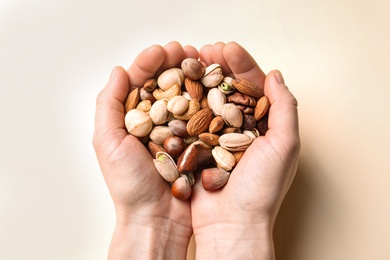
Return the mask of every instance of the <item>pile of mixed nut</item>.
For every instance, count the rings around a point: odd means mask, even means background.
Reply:
[[[158,77],[147,80],[142,88],[135,88],[129,93],[125,105],[125,124],[128,132],[146,145],[154,159],[155,167],[162,177],[170,184],[173,196],[184,201],[189,198],[195,181],[194,174],[201,173],[201,179],[204,189],[211,191],[219,189],[227,183],[231,172],[253,140],[260,135],[264,135],[268,128],[268,117],[269,101],[260,88],[253,83],[246,80],[224,76],[221,66],[217,63],[205,67],[199,59],[187,58],[181,62],[181,68],[170,68],[161,73]]]

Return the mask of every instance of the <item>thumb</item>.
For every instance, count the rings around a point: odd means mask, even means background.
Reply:
[[[299,128],[297,107],[298,105],[297,100],[289,90],[285,84],[281,72],[277,70],[272,70],[266,77],[265,82],[264,91],[270,102],[268,125],[269,129],[265,137],[276,138],[273,140],[279,140],[286,144],[296,145],[293,142],[299,141]]]

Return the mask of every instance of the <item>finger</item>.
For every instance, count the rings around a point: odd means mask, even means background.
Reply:
[[[243,78],[250,81],[254,83],[263,90],[264,86],[264,81],[266,76],[265,74],[258,65],[252,56],[241,46],[235,42],[230,42],[226,44],[226,45],[223,51],[223,56],[229,68],[234,75],[235,78]]]
[[[115,67],[112,72],[110,79],[103,90],[99,94],[96,101],[95,126],[94,141],[95,148],[101,141],[101,140],[109,134],[116,138],[123,139],[127,135],[124,124],[124,108],[123,104],[127,96],[129,89],[129,82],[128,75],[122,67]],[[109,138],[104,138],[108,140]]]
[[[213,63],[212,58],[210,54],[210,51],[212,46],[211,44],[207,44],[207,45],[202,46],[199,52],[200,60],[204,62],[208,65],[212,64]]]
[[[232,73],[230,68],[225,59],[223,52],[226,45],[225,43],[221,42],[217,42],[212,46],[210,50],[210,54],[212,59],[212,62],[215,63],[219,64],[222,68],[223,72],[224,75],[228,75]]]
[[[271,71],[267,76],[265,82],[265,95],[269,98],[270,106],[268,124],[269,129],[266,136],[276,135],[275,140],[279,140],[283,142],[288,142],[285,144],[296,145],[295,142],[299,140],[299,130],[297,105],[297,100],[289,90],[285,84],[282,75],[279,71]]]
[[[190,58],[199,59],[199,53],[196,48],[190,45],[188,45],[183,47],[184,53],[184,58]]]
[[[164,62],[166,57],[166,53],[163,47],[159,45],[154,45],[142,51],[136,58],[132,64],[127,71],[130,79],[130,83],[132,86],[141,87],[145,82],[147,80],[153,77]]]
[[[183,48],[179,42],[174,41],[169,43],[165,46],[163,48],[165,52],[165,58],[163,63],[160,69],[161,71],[165,70],[169,68],[176,67],[181,64],[181,62],[184,56],[184,52]]]

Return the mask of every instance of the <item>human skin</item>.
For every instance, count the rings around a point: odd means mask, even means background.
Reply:
[[[274,224],[279,209],[296,173],[300,148],[300,141],[298,124],[297,101],[285,85],[283,77],[279,71],[272,71],[266,76],[249,53],[236,43],[225,44],[220,42],[213,45],[206,45],[200,51],[200,58],[208,64],[217,63],[221,64],[224,73],[230,74],[237,78],[244,78],[253,82],[261,88],[270,101],[270,106],[268,122],[269,129],[266,134],[255,139],[233,171],[226,186],[219,190],[212,192],[205,191],[199,181],[195,184],[191,200],[192,222],[196,245],[196,259],[275,259],[272,232]]]
[[[139,87],[148,79],[165,69],[178,65],[186,57],[198,58],[198,51],[191,46],[183,47],[178,42],[172,42],[164,46],[154,45],[140,53],[127,71],[120,67],[114,68],[110,79],[105,87],[99,94],[96,101],[95,130],[93,138],[93,143],[100,167],[114,203],[116,212],[116,224],[107,259],[185,259],[192,230],[190,202],[178,200],[173,197],[169,186],[156,171],[150,154],[143,144],[135,137],[128,134],[124,124],[124,102],[130,90],[130,86]]]
[[[108,83],[98,96],[96,104],[96,115],[93,142],[98,160],[116,209],[116,225],[109,251],[108,259],[185,259],[190,236],[194,233],[196,244],[196,255],[198,259],[274,259],[274,253],[272,239],[272,230],[276,216],[285,195],[295,175],[300,146],[298,126],[297,102],[286,86],[279,71],[272,71],[266,76],[248,52],[235,42],[206,45],[199,52],[191,46],[182,47],[178,42],[172,42],[165,46],[154,45],[140,53],[127,71],[120,67],[115,67]],[[211,192],[205,191],[198,180],[193,189],[193,193],[189,201],[181,201],[174,198],[167,183],[161,178],[154,167],[151,156],[143,144],[136,138],[127,133],[124,123],[124,102],[132,87],[140,87],[148,79],[171,67],[178,67],[185,57],[200,58],[205,64],[220,63],[225,74],[247,79],[257,84],[269,99],[271,104],[269,115],[269,129],[266,135],[258,138],[254,141],[232,173],[227,185],[219,191]]]

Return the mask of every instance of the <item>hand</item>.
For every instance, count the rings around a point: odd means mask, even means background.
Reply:
[[[189,201],[180,201],[173,197],[169,186],[156,171],[150,154],[143,144],[134,136],[128,135],[124,123],[124,103],[130,90],[130,86],[141,87],[146,80],[168,68],[178,66],[185,57],[199,58],[198,50],[190,46],[182,47],[178,42],[172,42],[164,47],[155,45],[141,52],[127,71],[120,67],[115,68],[106,86],[97,97],[96,108],[95,128],[93,143],[100,166],[115,206],[117,219],[116,226],[109,252],[109,259],[127,259],[136,257],[138,259],[185,259],[187,248],[192,232],[190,206]]]
[[[198,180],[194,187],[191,202],[193,228],[197,247],[197,258],[202,259],[274,259],[272,236],[272,231],[275,219],[283,199],[289,188],[296,172],[300,143],[298,127],[297,102],[286,86],[279,71],[272,71],[266,76],[253,59],[241,46],[233,42],[227,44],[219,43],[204,46],[200,51],[200,59],[208,64],[219,63],[222,67],[225,74],[231,74],[238,78],[245,78],[257,84],[264,92],[270,102],[269,119],[268,123],[269,129],[265,136],[258,137],[247,150],[245,154],[232,173],[226,186],[220,190],[213,192],[205,191]]]

